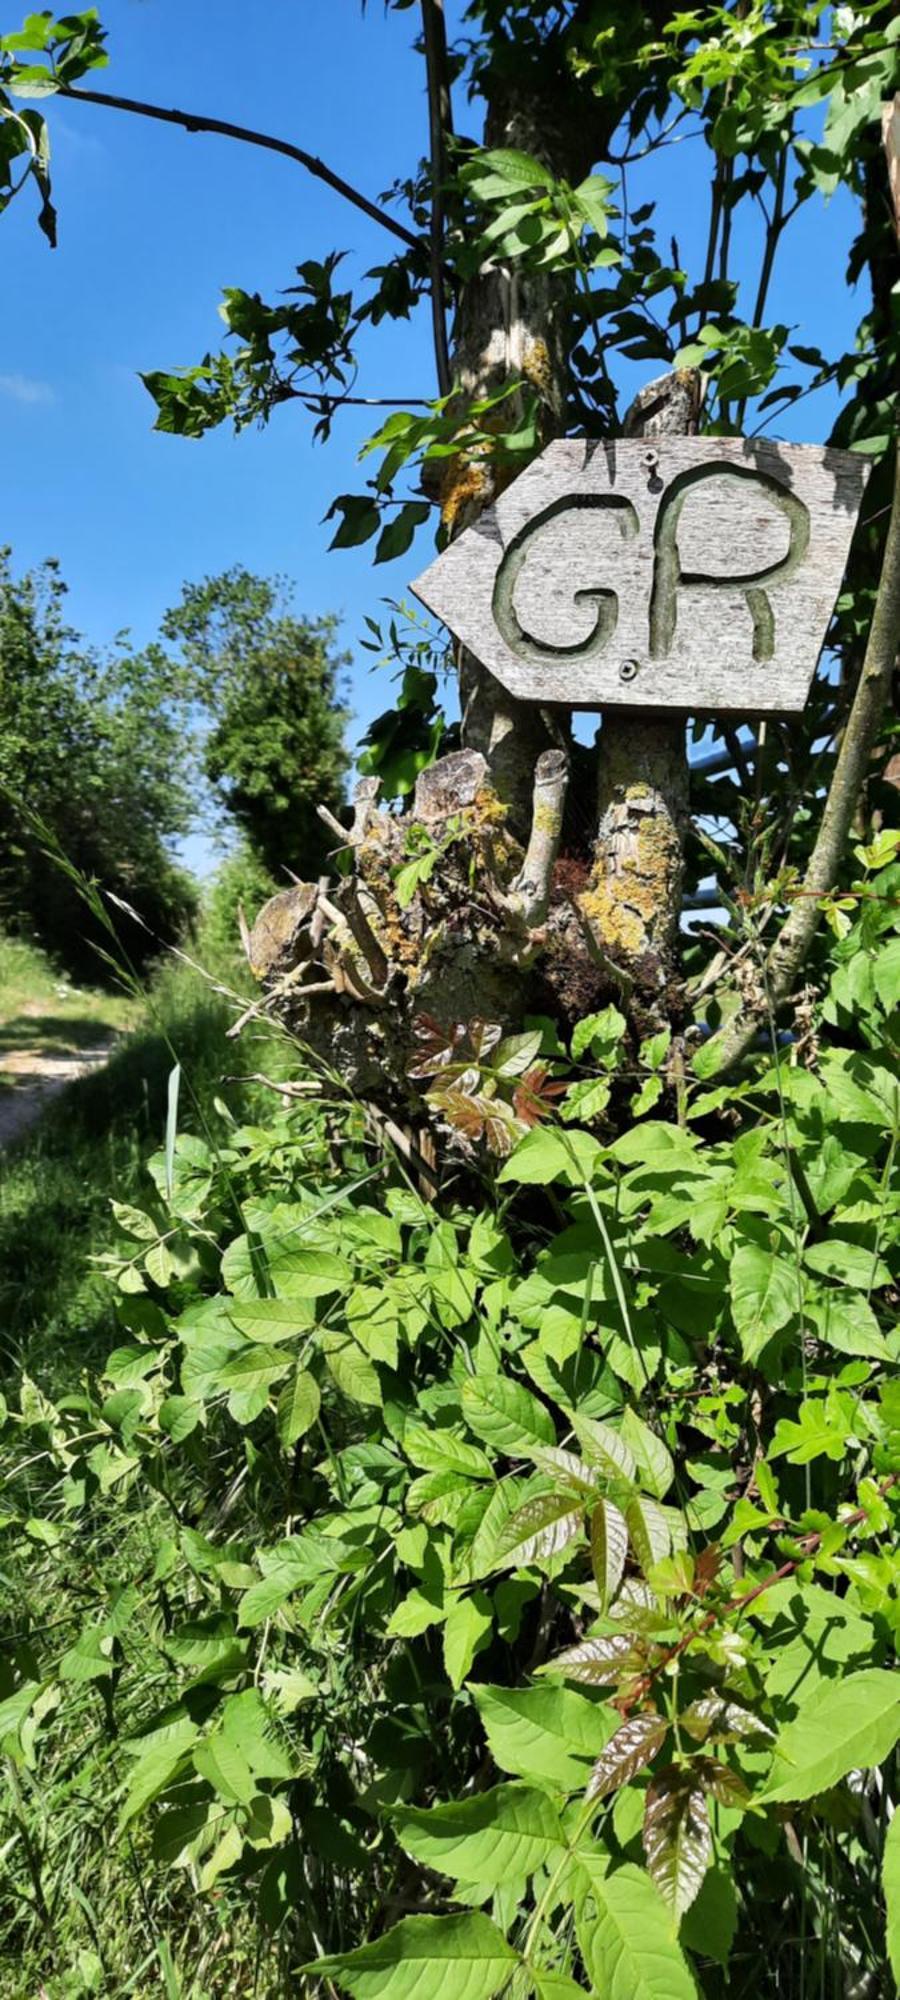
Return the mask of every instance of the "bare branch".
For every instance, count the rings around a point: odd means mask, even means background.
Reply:
[[[446,140],[452,129],[452,108],[443,0],[421,0],[426,64],[429,116],[431,196],[430,256],[432,324],[439,395],[446,398],[452,391],[452,374],[448,345],[444,280],[444,182],[446,171]]]
[[[327,184],[344,199],[409,247],[418,250],[422,239],[327,166],[319,157],[290,142],[232,122],[176,109],[167,109],[144,101],[87,88],[59,85],[57,94],[64,99],[91,103],[181,127],[188,132],[223,136],[280,154],[300,165],[311,175]]]
[[[350,844],[350,832],[337,818],[326,805],[319,803],[316,807],[316,812],[321,821],[335,834],[342,849]]]
[[[357,845],[364,839],[380,793],[381,781],[378,777],[363,777],[358,780],[353,792],[353,817],[350,833],[351,844]]]
[[[391,970],[388,958],[372,927],[362,901],[358,886],[353,884],[346,920],[357,945],[364,956],[374,979],[382,989],[386,986]]]
[[[843,734],[833,778],[804,880],[782,929],[767,957],[765,981],[767,1000],[745,1005],[703,1048],[703,1075],[720,1074],[751,1047],[769,1003],[775,1008],[789,997],[818,927],[821,900],[832,890],[881,724],[900,643],[900,451],[896,451],[893,499],[880,579],[865,656],[851,710]]]
[[[545,922],[548,911],[553,872],[559,848],[570,768],[568,755],[564,750],[550,749],[539,757],[535,770],[531,831],[522,868],[511,888],[509,906],[522,916],[531,929]]]

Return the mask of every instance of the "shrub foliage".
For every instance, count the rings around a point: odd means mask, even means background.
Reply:
[[[104,1265],[119,1298],[120,1342],[77,1394],[55,1402],[39,1378],[11,1383],[6,1424],[4,1675],[0,1728],[7,1767],[7,1944],[50,1975],[58,1912],[75,1893],[60,1844],[74,1792],[91,1828],[84,1870],[135,1867],[134,1915],[152,1965],[170,1921],[186,1975],[227,1935],[241,1965],[255,1934],[259,1991],[300,1991],[394,2000],[413,1995],[717,1997],[741,1991],[883,1991],[900,1933],[893,1748],[900,1737],[896,1537],[900,1426],[893,1317],[898,1269],[898,841],[885,834],[860,856],[859,892],[802,1049],[778,1044],[739,1085],[689,1084],[676,1104],[648,1089],[655,1049],[636,1074],[608,1017],[581,1027],[576,1056],[547,1052],[563,1095],[493,1159],[480,1141],[452,1193],[432,1202],[368,1143],[360,1114],[315,1079],[266,1125],[170,1130],[145,1199],[116,1205],[118,1238]],[[632,1115],[586,1130],[565,1115],[592,1073]],[[492,1053],[497,1078],[530,1063],[537,1029]],[[231,1993],[233,1968],[182,1990]]]

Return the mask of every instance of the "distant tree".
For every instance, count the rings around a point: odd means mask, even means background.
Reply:
[[[180,673],[159,647],[139,657],[121,648],[107,661],[88,650],[64,620],[65,585],[54,561],[17,580],[7,551],[0,551],[0,922],[5,928],[34,935],[73,973],[96,973],[100,964],[91,948],[91,923],[75,884],[49,855],[30,821],[37,817],[74,867],[133,906],[149,930],[126,924],[130,952],[145,957],[156,939],[171,941],[193,914],[196,900],[190,878],[172,859],[171,846],[189,827],[194,806],[191,761],[179,719],[184,705]]]
[[[304,619],[292,614],[290,588],[282,578],[264,579],[237,566],[220,576],[184,588],[181,602],[163,621],[164,638],[176,646],[196,700],[209,718],[199,751],[202,768],[222,807],[242,831],[256,857],[271,874],[282,878],[285,865],[305,874],[318,871],[335,842],[316,814],[319,802],[336,812],[344,799],[344,782],[350,761],[344,742],[348,712],[341,702],[340,675],[350,656],[335,651],[336,618]]]

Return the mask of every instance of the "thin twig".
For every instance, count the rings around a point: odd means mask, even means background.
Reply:
[[[175,109],[167,109],[145,101],[83,87],[75,88],[60,83],[57,93],[62,99],[92,103],[177,126],[190,133],[219,135],[277,153],[294,161],[315,177],[323,181],[348,202],[412,249],[420,249],[421,238],[330,168],[317,156],[290,142],[229,121]]]
[[[430,247],[430,279],[432,324],[437,378],[440,396],[449,396],[452,389],[452,372],[448,345],[444,273],[444,184],[446,172],[446,140],[452,129],[452,108],[443,0],[421,0],[428,92],[431,196]]]

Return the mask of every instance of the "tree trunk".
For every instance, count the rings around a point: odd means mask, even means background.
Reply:
[[[659,711],[625,708],[604,711],[600,742],[598,776],[598,825],[590,882],[579,901],[595,945],[644,996],[662,996],[676,974],[683,876],[683,848],[688,816],[688,777],[684,717]],[[693,371],[679,371],[650,384],[636,399],[624,421],[625,436],[648,438],[696,434],[700,410],[700,377]],[[652,445],[648,445],[648,475],[653,474]]]
[[[565,332],[573,301],[572,274],[490,262],[466,285],[460,297],[453,333],[453,377],[461,408],[497,393],[512,381],[521,381],[522,392],[498,405],[496,429],[509,431],[523,416],[529,391],[538,399],[542,443],[547,443],[565,429],[568,382],[568,360]],[[537,705],[516,701],[472,654],[460,648],[458,665],[463,744],[485,756],[491,783],[507,810],[509,828],[519,841],[528,838],[535,766],[541,753],[569,736],[569,718],[563,710],[550,727]],[[562,115],[557,86],[532,80],[533,87],[512,92],[499,82],[488,101],[484,140],[488,148],[513,148],[537,158],[556,175],[576,180],[589,171],[595,148],[579,121]],[[451,539],[470,526],[497,496],[512,473],[499,470],[497,461],[477,449],[453,458],[428,488],[440,501],[443,524]]]
[[[330,888],[288,890],[266,907],[249,939],[250,962],[269,990],[270,1003],[355,1091],[395,1119],[423,1120],[421,1036],[461,1047],[482,1022],[517,1031],[526,1013],[551,1014],[565,1033],[577,1019],[633,985],[641,987],[640,1024],[655,1019],[642,994],[659,997],[675,959],[686,795],[683,725],[662,717],[608,715],[604,721],[600,819],[590,888],[585,892],[589,845],[559,864],[563,812],[573,755],[568,712],[515,701],[470,654],[459,660],[463,750],[421,775],[410,815],[403,820],[378,811],[370,789],[359,795],[352,831],[333,829],[350,850],[351,870]],[[544,442],[565,430],[568,395],[567,329],[573,308],[573,274],[487,263],[461,294],[453,334],[453,378],[462,408],[516,381],[537,397]],[[563,62],[545,59],[512,90],[504,74],[486,79],[486,144],[529,152],[570,182],[578,182],[601,156],[622,108],[585,100]],[[512,474],[497,457],[463,441],[459,452],[426,475],[451,537],[473,523]],[[647,435],[688,430],[696,420],[696,377],[671,377],[640,399],[632,422]],[[498,404],[498,430],[516,426],[516,396]]]

